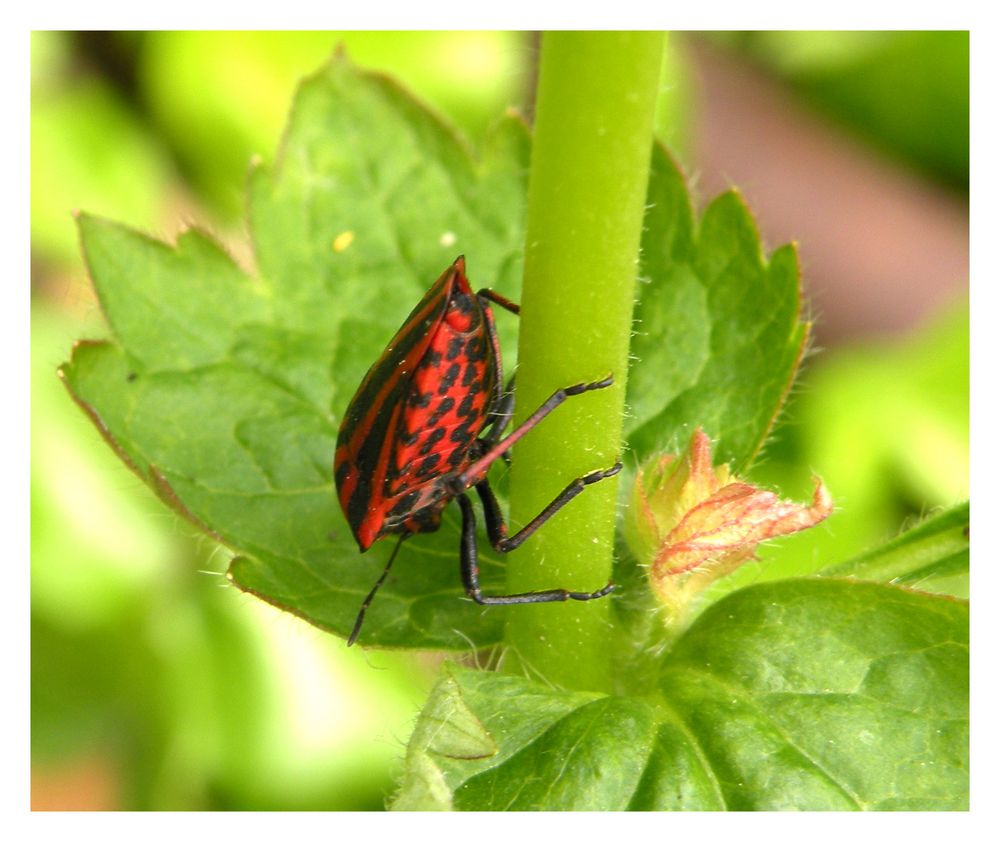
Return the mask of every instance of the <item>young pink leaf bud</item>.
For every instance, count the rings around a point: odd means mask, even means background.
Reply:
[[[782,500],[776,494],[731,477],[728,466],[712,466],[711,441],[700,428],[694,432],[687,454],[679,458],[667,455],[652,458],[637,474],[626,536],[632,548],[649,567],[650,580],[661,601],[679,610],[707,585],[754,557],[759,542],[809,528],[827,517],[833,509],[830,495],[818,477],[811,506]]]

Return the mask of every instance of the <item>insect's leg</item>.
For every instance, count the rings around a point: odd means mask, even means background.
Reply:
[[[515,594],[486,596],[482,594],[478,579],[478,557],[475,514],[472,503],[466,494],[461,494],[456,497],[462,512],[462,526],[460,550],[461,570],[462,579],[467,595],[475,602],[482,605],[501,605],[558,602],[573,600],[585,601],[605,596],[613,590],[614,586],[611,582],[596,592],[575,592],[562,589],[556,589]],[[487,514],[488,523],[491,515]]]
[[[490,288],[485,288],[478,291],[477,296],[482,300],[494,303],[503,308],[516,315],[520,314],[520,306]]]
[[[495,410],[492,411],[489,431],[480,440],[483,453],[496,445],[512,418],[514,410],[514,387],[516,375],[512,375],[502,393],[502,397]],[[503,456],[505,462],[510,463],[509,453],[505,452]]]
[[[496,379],[491,410],[492,422],[487,433],[481,443],[482,452],[489,450],[497,443],[511,420],[513,414],[514,400],[513,394],[514,376],[510,378],[504,390],[502,383],[501,350],[490,303],[493,302],[519,315],[519,306],[489,289],[483,289],[477,295],[483,307],[484,313],[484,326],[493,351]],[[504,456],[505,461],[509,464],[509,456]]]
[[[480,452],[486,452],[496,444],[509,424],[514,411],[514,397],[513,393],[514,375],[508,382],[506,388],[501,387],[502,373],[500,345],[490,305],[490,301],[509,310],[515,314],[519,314],[519,306],[508,299],[488,289],[483,289],[477,295],[483,306],[485,317],[484,322],[487,335],[493,349],[496,369],[496,382],[494,386],[493,406],[491,410],[492,419],[488,432],[480,442]],[[505,463],[510,464],[510,455],[505,452],[503,456]]]
[[[596,470],[575,479],[524,527],[512,536],[508,536],[508,530],[503,518],[498,502],[487,480],[483,480],[475,486],[483,505],[487,531],[491,544],[498,552],[507,553],[517,548],[553,515],[580,493],[586,486],[615,475],[623,468],[620,461],[608,469]]]
[[[497,499],[487,479],[482,479],[475,487],[482,503],[486,530],[491,544],[495,549],[507,538],[508,529]]]
[[[492,366],[493,374],[492,394],[489,409],[493,420],[484,441],[478,443],[480,453],[488,450],[498,441],[509,421],[513,410],[513,400],[511,389],[513,377],[509,383],[507,391],[503,389],[502,355],[490,301],[513,306],[515,310],[520,309],[501,296],[497,296],[490,290],[483,290],[477,296],[483,311],[483,325],[493,356]]]
[[[545,417],[568,398],[589,391],[606,388],[613,384],[613,375],[609,375],[601,380],[588,383],[582,383],[557,390],[518,427],[505,438],[495,444],[457,476],[455,485],[468,488],[476,484],[484,478],[490,465],[499,458]]]
[[[360,632],[364,619],[366,611],[373,600],[376,593],[384,582],[394,561],[400,547],[403,541],[410,534],[404,532],[397,543],[381,575],[363,602],[358,614],[352,631],[347,641],[348,647],[354,644]]]

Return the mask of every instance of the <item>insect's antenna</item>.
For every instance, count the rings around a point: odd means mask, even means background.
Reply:
[[[354,644],[360,632],[364,619],[366,611],[380,587],[384,582],[387,576],[402,543],[409,534],[404,532],[397,543],[381,575],[363,602],[358,614],[352,631],[347,641],[347,646],[349,647]]]

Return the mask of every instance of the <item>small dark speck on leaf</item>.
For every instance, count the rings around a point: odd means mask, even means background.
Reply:
[[[126,376],[127,382],[133,382],[136,380],[138,375],[134,372],[129,372]]]
[[[337,534],[335,530],[332,530],[327,533],[327,539],[332,542],[337,541]]]

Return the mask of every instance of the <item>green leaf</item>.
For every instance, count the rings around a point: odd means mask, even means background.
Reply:
[[[968,604],[872,583],[815,579],[769,583],[734,593],[705,612],[664,658],[654,689],[638,697],[569,693],[524,679],[449,667],[423,713],[410,746],[396,808],[595,810],[650,809],[721,810],[961,810],[968,805]]]
[[[80,344],[60,373],[74,396],[123,459],[171,506],[234,551],[229,576],[239,587],[339,635],[349,633],[361,602],[384,567],[393,542],[383,541],[360,556],[333,493],[332,464],[338,421],[361,380],[427,287],[460,252],[466,254],[472,280],[517,300],[521,272],[529,138],[522,121],[509,116],[498,123],[477,160],[454,132],[387,77],[358,70],[341,54],[299,88],[278,162],[255,167],[249,181],[249,220],[257,268],[252,276],[206,234],[188,230],[173,247],[95,216],[81,215],[78,223],[88,268],[113,334],[113,342]],[[644,284],[630,383],[632,445],[640,454],[687,436],[696,423],[717,438],[720,456],[745,464],[763,439],[787,389],[807,331],[798,320],[798,275],[792,250],[781,250],[765,265],[752,221],[739,199],[730,193],[713,203],[696,229],[683,176],[659,147],[654,152],[644,244]],[[458,571],[458,513],[447,510],[441,531],[404,544],[389,580],[368,614],[361,641],[370,645],[456,649],[498,643],[505,610],[484,610],[464,599]],[[480,561],[484,591],[504,592],[504,564],[486,549]],[[517,319],[500,312],[497,321],[508,372],[515,368]]]
[[[684,177],[664,149],[654,147],[642,254],[640,294],[635,316],[637,331],[632,344],[633,365],[629,375],[628,401],[633,413],[625,425],[629,440],[640,459],[656,451],[678,452],[698,425],[716,441],[717,460],[730,462],[736,471],[744,469],[762,445],[787,394],[806,343],[810,325],[800,321],[799,267],[795,246],[779,248],[767,262],[763,257],[759,235],[749,211],[738,193],[732,190],[713,201],[696,224]]]
[[[392,72],[479,138],[505,105],[519,101],[525,92],[526,63],[522,61],[530,34],[522,32],[416,31],[409,32],[323,31],[272,32],[258,31],[170,31],[145,32],[137,78],[143,100],[185,165],[185,170],[228,216],[236,217],[243,206],[239,192],[248,158],[255,152],[270,156],[287,116],[288,102],[300,79],[329,57],[334,44],[344,44],[355,61]],[[254,91],[250,105],[244,92]]]
[[[969,504],[965,503],[930,518],[882,546],[848,561],[822,570],[825,575],[854,577],[860,579],[889,582],[932,592],[961,596],[968,596],[969,550]]]
[[[236,552],[229,575],[236,584],[324,628],[347,635],[362,600],[384,566],[392,542],[383,542],[361,557],[337,504],[332,481],[332,461],[338,420],[359,381],[428,286],[459,252],[467,252],[472,280],[517,297],[528,135],[515,117],[500,122],[478,163],[453,132],[385,77],[358,71],[341,55],[301,86],[279,163],[256,169],[251,178],[250,217],[258,267],[258,277],[249,277],[209,236],[191,230],[173,248],[105,220],[81,215],[79,226],[88,267],[116,342],[80,344],[61,373],[70,390],[120,454],[166,501]],[[383,645],[461,648],[498,642],[502,617],[459,598],[456,515],[448,514],[441,532],[404,545],[392,579],[371,609],[364,641]],[[495,587],[503,574],[499,563],[483,555],[484,586]],[[504,346],[514,351],[514,318],[497,319]]]
[[[767,443],[767,458],[755,466],[749,480],[766,487],[779,488],[792,499],[806,500],[812,489],[811,474],[821,476],[836,504],[834,513],[822,525],[760,548],[761,564],[748,564],[712,588],[726,592],[758,581],[808,575],[873,549],[900,535],[901,524],[925,513],[948,509],[969,498],[969,303],[961,300],[916,332],[901,338],[843,346],[818,356],[805,373],[788,410],[788,420]],[[928,581],[920,587],[957,596],[969,595],[961,576],[949,583]]]

